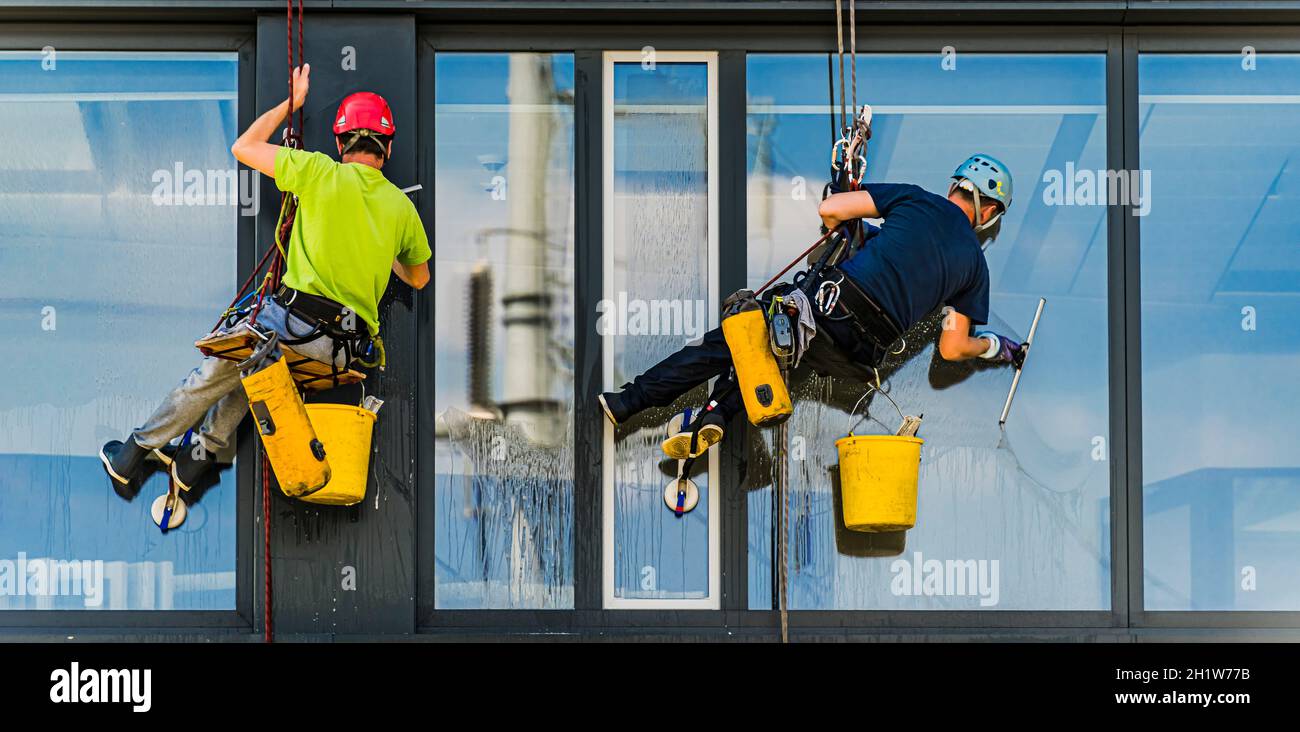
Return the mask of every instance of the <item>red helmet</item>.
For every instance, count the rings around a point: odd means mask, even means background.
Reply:
[[[333,127],[334,134],[339,135],[349,132],[363,129],[382,135],[392,136],[395,132],[392,112],[386,101],[379,95],[369,92],[356,92],[343,99],[338,109]]]

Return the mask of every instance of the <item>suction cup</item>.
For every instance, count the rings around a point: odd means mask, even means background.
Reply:
[[[165,532],[178,527],[184,522],[187,516],[187,507],[184,501],[180,499],[179,495],[175,495],[172,509],[167,526],[163,526],[163,520],[169,497],[175,494],[168,493],[158,496],[154,501],[151,507],[152,520]]]
[[[679,514],[692,511],[697,505],[699,500],[699,491],[696,484],[688,478],[681,478],[670,481],[664,489],[664,501],[668,508]],[[679,496],[682,492],[682,502],[679,511]]]

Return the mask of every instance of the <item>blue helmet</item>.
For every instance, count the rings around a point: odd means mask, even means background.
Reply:
[[[991,156],[983,154],[974,154],[957,166],[951,177],[959,186],[962,181],[968,181],[975,190],[977,205],[979,195],[998,201],[1002,208],[1001,212],[982,224],[976,226],[976,230],[982,230],[992,225],[1010,206],[1012,198],[1012,177],[1008,168],[1002,162]]]

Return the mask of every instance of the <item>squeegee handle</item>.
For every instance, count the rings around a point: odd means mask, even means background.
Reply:
[[[1027,357],[1046,302],[1045,298],[1040,298],[1027,338],[1022,345],[1020,362],[1016,368],[1012,383],[1004,404],[999,421],[999,425],[1004,425],[1008,417],[1012,402],[1016,393],[1021,376],[1023,367]]]

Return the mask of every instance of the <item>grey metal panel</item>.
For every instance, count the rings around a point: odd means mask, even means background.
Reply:
[[[436,350],[435,335],[437,294],[430,290],[428,296],[417,298],[417,343],[416,434],[424,440],[417,451],[416,476],[418,497],[416,509],[416,587],[417,619],[427,618],[434,610],[436,575],[434,558],[435,548],[435,494],[436,472],[426,466],[432,464],[432,445],[435,426],[434,402]],[[418,144],[418,161],[419,179],[426,187],[425,194],[418,197],[417,208],[423,221],[433,223],[436,212],[434,190],[436,170],[434,113],[419,115]],[[416,61],[417,67],[417,100],[429,105],[435,90],[435,50],[423,39],[417,39]]]
[[[393,278],[380,308],[381,325],[387,348],[387,370],[370,370],[364,389],[386,401],[375,429],[370,471],[372,477],[364,502],[354,507],[317,506],[290,499],[272,489],[274,624],[283,633],[411,633],[415,627],[415,498],[416,322],[412,289]],[[305,148],[337,156],[331,125],[338,103],[348,93],[365,89],[381,94],[391,105],[398,131],[384,175],[400,187],[433,181],[416,181],[417,130],[415,26],[412,16],[347,16],[308,13],[305,28],[305,57],[314,63],[304,125]],[[258,20],[258,113],[278,103],[287,95],[287,72],[285,18],[270,14]],[[259,220],[258,253],[272,245],[277,205],[263,206]],[[321,401],[359,402],[360,389],[344,388],[322,395]],[[356,70],[341,70],[343,47],[355,48]],[[356,591],[342,590],[343,568],[356,568]],[[266,179],[261,192],[265,201],[279,201],[274,182]],[[253,543],[261,550],[260,529]],[[254,594],[261,598],[260,577]]]
[[[1201,23],[1220,26],[1226,23],[1271,23],[1300,21],[1300,3],[1293,0],[1234,0],[1227,14],[1223,3],[1202,0],[966,0],[859,0],[858,7],[866,23],[924,22],[997,23]],[[560,18],[575,24],[619,17],[640,22],[655,21],[731,23],[741,14],[749,21],[786,24],[820,22],[833,15],[833,0],[307,0],[306,7],[311,10],[360,11],[414,13],[422,19],[493,21],[507,14],[515,21],[533,22]],[[284,4],[273,0],[0,0],[0,17],[16,19],[109,19],[132,18],[154,21],[193,18],[247,18],[259,11],[277,12]]]
[[[780,26],[752,24],[747,14],[726,25],[620,23],[603,25],[551,25],[519,24],[513,13],[509,23],[440,23],[421,26],[421,33],[436,49],[461,51],[562,50],[598,45],[606,50],[637,50],[649,45],[661,50],[745,50],[749,52],[826,52],[834,49],[835,39],[833,23]],[[1003,26],[982,28],[948,25],[892,26],[879,34],[870,22],[859,22],[859,53],[884,52],[938,53],[944,46],[956,44],[964,52],[1096,52],[1106,50],[1106,34],[1114,29],[1103,26]]]
[[[43,23],[6,23],[0,25],[0,49],[36,49],[49,45],[61,50],[134,51],[227,51],[238,50],[250,44],[254,35],[252,24],[239,25],[178,24],[174,25]],[[0,19],[4,7],[0,4]]]
[[[575,238],[574,308],[575,316],[574,459],[574,607],[581,610],[600,609],[603,602],[603,545],[602,512],[603,439],[604,423],[596,398],[601,389],[601,339],[597,334],[597,303],[603,292],[603,183],[602,160],[603,141],[602,114],[603,56],[599,50],[578,50],[574,62],[575,104],[574,112]]]
[[[1124,438],[1127,502],[1128,619],[1130,625],[1142,625],[1144,613],[1142,434],[1141,389],[1141,330],[1140,229],[1139,220],[1131,214],[1131,205],[1116,207],[1123,219],[1122,247],[1123,287],[1123,329],[1121,345],[1124,360],[1125,416],[1126,431]],[[1124,146],[1123,169],[1140,170],[1139,149],[1137,38],[1131,34],[1125,34],[1123,49],[1123,108]]]
[[[746,115],[747,94],[746,79],[746,54],[741,51],[722,51],[718,57],[719,95],[719,230],[720,292],[722,297],[744,287],[747,255],[746,216],[747,168]],[[721,608],[725,610],[743,610],[748,608],[748,497],[741,487],[748,439],[743,433],[723,442],[721,450],[721,573]],[[747,421],[736,419],[730,428],[733,432],[750,429]]]
[[[236,537],[236,606],[238,614],[247,627],[252,628],[254,616],[254,579],[257,575],[254,568],[253,523],[256,499],[252,488],[257,478],[257,442],[251,424],[243,424],[237,433],[237,446],[236,509],[239,519]],[[250,30],[239,48],[239,94],[237,119],[240,130],[246,129],[257,116],[255,101],[256,89],[256,51],[255,36]],[[238,244],[237,267],[241,282],[249,276],[257,262],[255,254],[257,230],[257,219],[251,216],[240,216],[238,224]]]
[[[1300,642],[1300,630],[1272,628],[1223,628],[1201,629],[1175,628],[1046,628],[1042,627],[913,629],[903,628],[830,628],[799,623],[792,618],[792,637],[799,642],[950,642],[954,643],[1019,641],[1089,643],[1252,642]],[[405,642],[622,642],[776,642],[775,632],[765,628],[714,625],[655,629],[623,626],[541,634],[514,626],[446,627],[399,639]],[[209,630],[153,629],[141,632],[97,629],[70,628],[57,631],[28,630],[4,634],[7,642],[83,643],[88,642],[165,643],[190,642],[247,643],[260,641],[260,635],[243,632],[222,632]],[[391,635],[361,634],[334,636],[324,634],[284,633],[277,636],[284,642],[370,642],[395,640]]]
[[[716,629],[730,632],[749,628],[779,635],[779,614],[771,610],[622,610],[614,611],[582,610],[570,612],[559,611],[472,610],[468,611],[442,611],[434,615],[429,624],[421,627],[420,632],[444,632],[454,628],[464,632],[509,628],[517,632],[595,634],[609,632],[662,631],[694,632]],[[1111,613],[1104,611],[809,611],[802,610],[789,612],[790,627],[833,628],[849,631],[900,629],[931,630],[966,628],[1086,628],[1103,629],[1112,627]]]
[[[1148,53],[1176,52],[1181,53],[1213,52],[1239,53],[1243,46],[1251,45],[1260,53],[1275,52],[1300,52],[1300,27],[1294,26],[1242,26],[1202,28],[1182,26],[1133,26],[1127,29],[1137,45],[1137,52]]]
[[[1132,455],[1128,450],[1127,432],[1129,428],[1127,405],[1126,352],[1127,316],[1124,297],[1125,275],[1125,235],[1128,210],[1120,206],[1109,206],[1107,219],[1108,305],[1109,339],[1108,343],[1110,434],[1107,439],[1111,490],[1110,499],[1112,612],[1116,625],[1122,626],[1128,623],[1130,582],[1128,557],[1131,546],[1128,540],[1127,523],[1130,490],[1127,467]],[[1119,33],[1110,35],[1107,60],[1107,167],[1113,170],[1124,170],[1127,115],[1123,36]]]

